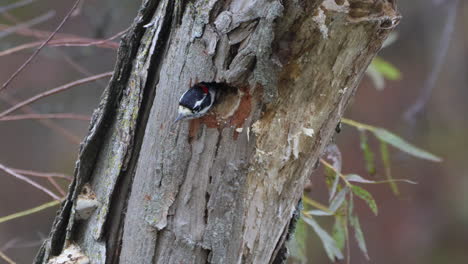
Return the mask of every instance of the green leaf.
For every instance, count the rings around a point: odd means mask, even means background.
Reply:
[[[347,176],[346,174],[346,179],[351,182],[368,183],[378,183],[375,181],[365,179],[362,177],[356,174],[348,174]]]
[[[399,182],[411,184],[418,184],[417,182],[406,179],[391,179],[389,180],[378,181],[374,182],[377,184],[384,183],[388,183],[395,182],[393,183]]]
[[[364,154],[365,164],[366,162],[366,168],[367,172],[371,175],[374,175],[376,172],[375,160],[374,156],[375,156],[370,147],[368,143],[368,138],[366,132],[361,130],[360,133],[360,146]]]
[[[314,207],[320,210],[328,213],[332,214],[335,212],[330,211],[327,206],[324,205],[316,201],[311,199],[304,195],[303,196],[303,203],[304,201],[305,205],[309,205]]]
[[[345,245],[346,239],[346,222],[344,217],[340,216],[336,216],[332,232],[332,236],[336,243],[337,247],[341,250],[343,250]]]
[[[336,259],[341,260],[343,259],[343,255],[337,245],[334,239],[323,229],[319,226],[319,225],[313,218],[303,217],[304,222],[306,223],[313,228],[316,234],[318,235],[321,240],[325,250],[330,260],[335,261]]]
[[[393,44],[398,38],[398,33],[394,31],[390,33],[387,38],[382,45],[382,48],[385,48]]]
[[[370,66],[383,75],[386,79],[393,80],[397,80],[401,79],[401,73],[395,66],[379,57],[375,57],[372,62]]]
[[[338,208],[340,208],[344,201],[345,201],[346,195],[350,189],[345,187],[340,191],[332,201],[329,207],[329,210],[333,212],[336,212]]]
[[[318,216],[330,216],[335,214],[332,212],[328,212],[321,210],[309,210],[311,211],[307,211],[306,213],[311,215]]]
[[[339,182],[340,177],[339,176],[338,174],[335,174],[336,176],[330,191],[329,190],[330,195],[329,196],[329,200],[331,201],[335,195],[337,190],[338,190]]]
[[[296,259],[301,261],[301,263],[306,263],[307,261],[306,252],[305,254],[306,246],[307,232],[305,223],[301,218],[297,223],[295,233],[294,231],[293,239],[291,239],[288,243],[288,248],[290,249],[290,253],[292,257]]]
[[[378,210],[377,205],[374,199],[370,193],[366,190],[358,186],[354,185],[351,188],[353,193],[366,202],[374,214],[376,215],[378,214]]]
[[[383,141],[380,141],[380,145],[381,157],[384,167],[385,174],[392,190],[394,194],[394,195],[399,196],[400,192],[398,186],[393,179],[391,171],[391,165],[389,152],[387,143]]]
[[[349,216],[353,215],[354,207],[354,203],[353,194],[351,191],[350,196],[348,200],[348,204],[347,202],[348,208],[347,208],[348,210],[347,215]]]
[[[326,177],[326,183],[329,189],[332,188],[333,184],[335,180],[338,176],[332,169],[328,167],[324,167],[324,173]]]
[[[423,159],[439,162],[442,159],[430,153],[416,147],[394,134],[384,129],[380,128],[376,128],[372,131],[377,138],[413,156]]]
[[[369,259],[368,252],[365,240],[364,235],[360,226],[359,220],[357,216],[353,215],[354,216],[350,216],[350,224],[354,229],[355,238],[357,242],[360,249],[368,261]]]
[[[325,166],[324,168],[324,172],[326,177],[326,183],[329,190],[329,201],[331,201],[335,195],[339,184],[339,176],[334,170],[329,167]]]
[[[382,91],[385,87],[385,79],[382,73],[379,72],[374,65],[370,64],[365,73],[367,74],[367,75],[371,80],[373,84],[378,91]]]
[[[356,174],[349,174],[345,176],[348,182],[355,182],[367,184],[375,184],[392,183],[401,182],[411,184],[416,184],[418,183],[407,179],[394,179],[392,178],[385,180],[380,181],[368,180]]]

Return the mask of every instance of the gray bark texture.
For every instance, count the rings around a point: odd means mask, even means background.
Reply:
[[[50,235],[38,253],[36,263],[273,263],[284,243],[290,221],[303,192],[303,187],[322,151],[332,137],[334,130],[368,65],[400,18],[393,0],[145,0],[130,30],[122,40],[113,76],[92,119],[89,132],[81,147],[73,182],[53,225]],[[197,81],[213,81],[225,83],[235,91],[225,95],[208,115],[200,119],[173,124],[180,95]]]

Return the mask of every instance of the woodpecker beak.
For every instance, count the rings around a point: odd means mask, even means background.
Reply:
[[[174,122],[175,123],[188,117],[192,115],[192,111],[186,107],[182,106],[179,106],[178,111],[178,115]]]
[[[177,117],[174,121],[174,123],[178,122],[179,121],[185,117],[186,116],[181,113],[179,113]]]

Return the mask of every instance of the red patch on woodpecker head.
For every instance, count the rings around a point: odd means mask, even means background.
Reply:
[[[207,93],[208,95],[209,91],[208,87],[204,85],[200,85],[201,88],[206,95]]]

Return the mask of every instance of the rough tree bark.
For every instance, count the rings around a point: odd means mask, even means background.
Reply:
[[[35,263],[62,263],[63,259],[76,263],[251,263],[272,263],[284,242],[288,225],[303,191],[305,181],[313,169],[322,150],[329,141],[340,118],[369,63],[399,19],[394,0],[145,0],[130,30],[122,40],[113,77],[92,120],[88,134],[81,147],[73,182],[52,227],[51,234],[38,253]],[[199,120],[172,124],[180,95],[196,80],[224,82],[234,91],[224,96],[209,115]]]

